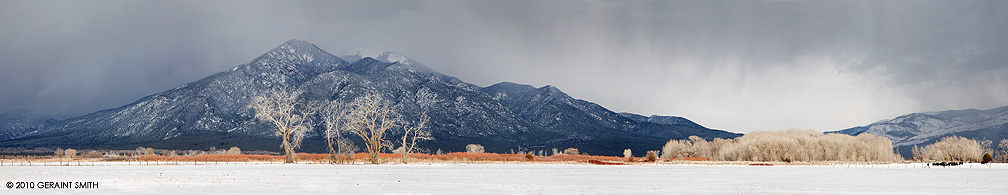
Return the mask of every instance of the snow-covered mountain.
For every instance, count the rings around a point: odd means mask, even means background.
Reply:
[[[403,65],[411,70],[419,72],[434,72],[433,70],[418,62],[399,53],[389,51],[385,51],[371,48],[359,48],[351,50],[344,55],[339,57],[345,60],[352,62],[365,58],[371,58],[382,62],[389,63],[398,63]]]
[[[305,92],[301,97],[304,101],[323,100],[338,100],[346,102],[365,93],[375,93],[395,102],[394,108],[408,121],[416,120],[420,113],[427,113],[431,118],[429,126],[436,140],[422,143],[421,147],[433,150],[462,151],[466,144],[483,144],[489,152],[504,152],[513,149],[541,149],[575,147],[592,154],[619,155],[625,147],[641,152],[660,148],[670,138],[682,139],[694,134],[708,139],[716,137],[731,138],[738,134],[691,125],[671,124],[633,120],[590,102],[573,98],[552,86],[538,88],[512,83],[502,83],[483,88],[437,72],[397,53],[356,51],[345,57],[337,57],[308,42],[290,40],[249,62],[185,85],[148,96],[130,104],[56,122],[18,138],[0,141],[0,147],[129,148],[139,146],[160,148],[191,149],[223,148],[237,146],[245,150],[264,150],[279,151],[279,139],[275,137],[271,126],[253,118],[253,113],[245,107],[250,99],[273,88],[299,89]],[[310,132],[300,151],[324,152],[320,131]]]
[[[965,110],[954,110],[934,112],[914,113],[901,116],[888,120],[884,120],[868,125],[841,130],[827,133],[840,133],[854,135],[865,133],[886,137],[892,140],[895,148],[905,157],[909,157],[912,147],[916,145],[921,146],[935,142],[943,137],[956,135],[978,140],[990,140],[996,142],[1002,139],[1008,139],[1008,106],[984,110],[969,109]]]
[[[672,116],[664,116],[656,115],[646,116],[630,113],[622,112],[624,113],[619,113],[620,115],[633,120],[638,121],[655,123],[662,124],[675,125],[679,125],[693,127],[702,127],[701,125],[697,124],[690,120],[682,117]]]
[[[18,110],[13,110],[0,115],[0,140],[8,140],[22,137],[47,127],[58,121],[58,119],[51,116],[35,114],[34,111],[27,109],[16,109]]]

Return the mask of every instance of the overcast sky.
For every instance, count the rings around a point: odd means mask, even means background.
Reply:
[[[357,1],[353,2],[229,1],[46,1],[0,1],[0,113],[19,108],[66,117],[122,106],[142,97],[185,84],[247,62],[287,40],[302,39],[338,55],[356,48],[373,48],[399,52],[441,72],[481,86],[507,81],[541,86],[554,85],[574,97],[591,101],[618,112],[683,116],[708,127],[738,132],[798,128],[825,131],[859,126],[913,112],[976,108],[987,109],[1008,104],[1008,1],[547,1]]]

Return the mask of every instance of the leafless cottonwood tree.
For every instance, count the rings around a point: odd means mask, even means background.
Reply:
[[[67,148],[69,149],[64,150],[64,156],[70,159],[72,159],[76,156],[77,152],[77,150],[71,148]]]
[[[379,95],[375,94],[369,94],[355,98],[347,108],[348,112],[346,116],[348,124],[348,130],[353,133],[359,136],[364,142],[366,149],[369,154],[371,163],[378,164],[378,155],[384,148],[389,146],[389,142],[384,137],[387,132],[398,123],[397,113],[391,109],[391,103]]]
[[[426,124],[429,120],[429,116],[422,114],[419,121],[412,125],[408,125],[404,124],[402,126],[404,133],[400,141],[402,149],[402,161],[404,164],[408,163],[408,155],[416,149],[416,144],[418,140],[432,140],[434,139],[431,135],[430,131],[424,128]]]
[[[321,107],[319,113],[325,129],[325,136],[330,155],[330,162],[335,163],[337,159],[338,148],[345,144],[335,144],[337,148],[334,148],[334,142],[339,142],[344,141],[340,133],[346,129],[347,110],[344,109],[344,104],[337,100],[332,100],[330,101],[324,101],[316,104]]]
[[[351,159],[359,149],[356,145],[355,145],[347,138],[339,138],[335,140],[335,144],[337,144],[337,158],[341,164],[342,163],[350,161]]]
[[[694,157],[707,158],[713,160],[742,161],[780,161],[784,162],[792,160],[799,161],[850,161],[873,162],[887,162],[900,160],[899,156],[893,152],[892,143],[889,139],[865,133],[855,136],[840,134],[826,134],[810,130],[787,130],[771,132],[752,132],[737,138],[729,139],[714,138],[711,142],[699,137],[692,136],[685,140],[669,140],[663,148],[661,157],[669,159],[687,157]]]
[[[1008,162],[1008,139],[1004,139],[999,142],[999,150],[997,151],[996,158],[997,158],[996,162],[1000,162],[1005,163],[1003,162]]]
[[[958,136],[949,136],[941,138],[938,142],[922,147],[915,146],[912,150],[914,157],[920,160],[947,161],[957,161],[980,162],[984,153],[989,153],[989,142],[978,141]]]
[[[282,146],[285,152],[285,163],[294,163],[294,149],[298,147],[306,132],[311,130],[312,126],[309,118],[315,110],[311,107],[299,102],[298,98],[303,93],[299,90],[290,90],[274,89],[265,94],[254,98],[248,108],[254,110],[256,118],[263,121],[267,121],[275,125],[276,129],[275,133],[282,138]]]

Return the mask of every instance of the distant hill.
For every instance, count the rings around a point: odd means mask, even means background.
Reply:
[[[922,146],[936,142],[943,137],[955,135],[977,140],[990,140],[995,143],[1003,139],[1008,139],[1008,106],[984,110],[969,109],[965,110],[952,110],[936,112],[913,113],[887,120],[883,120],[872,124],[826,133],[841,133],[851,135],[866,133],[886,137],[892,140],[897,151],[905,157],[910,157],[913,146]]]

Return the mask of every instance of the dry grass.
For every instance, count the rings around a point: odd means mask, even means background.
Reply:
[[[530,162],[526,155],[521,154],[477,153],[456,152],[436,155],[417,153],[409,154],[410,162],[451,162],[474,163],[515,162]],[[192,162],[245,162],[268,161],[283,161],[283,156],[240,154],[232,154],[226,155],[223,154],[219,155],[183,156],[166,156],[148,155],[130,158],[106,158],[103,160],[112,161],[124,161],[128,160],[143,161],[169,161]],[[626,158],[613,156],[575,155],[560,154],[549,156],[535,156],[531,162],[558,162],[580,163],[601,164],[591,162],[604,162],[608,163],[617,162],[621,165]],[[295,157],[298,162],[329,162],[329,154],[309,153],[298,153]],[[377,155],[382,162],[399,162],[402,154],[384,153]],[[351,161],[356,162],[365,162],[368,157],[368,153],[356,153]]]
[[[165,156],[147,155],[134,158],[127,160],[150,161],[168,161],[191,162],[243,162],[266,161],[282,161],[283,157],[281,156],[262,155],[242,154],[215,154],[211,155],[189,156]]]
[[[475,153],[456,152],[437,155],[418,153],[409,154],[409,163],[476,163],[480,164],[487,163],[555,163],[578,164],[611,165],[656,164],[732,164],[748,165],[750,163],[761,163],[763,162],[719,161],[711,161],[705,158],[689,157],[670,159],[660,159],[656,162],[649,162],[643,157],[633,157],[629,162],[626,157],[614,156],[577,155],[560,154],[548,156],[535,156],[531,161],[523,154]],[[135,157],[119,157],[63,159],[49,158],[19,159],[24,161],[37,162],[77,162],[100,161],[132,161],[155,162],[277,162],[283,162],[283,156],[264,155],[260,154],[210,154],[212,155],[189,156],[172,156],[150,155]],[[329,154],[323,153],[298,153],[295,157],[298,163],[315,163],[326,164],[330,162]],[[402,154],[382,153],[378,155],[380,163],[400,163]],[[368,164],[368,153],[354,153],[353,158],[349,160],[352,164]]]
[[[626,163],[618,162],[601,161],[597,160],[589,160],[588,163],[598,165],[626,165]]]
[[[671,159],[671,160],[688,161],[707,161],[711,160],[707,158],[695,157],[682,157],[684,158],[679,158]]]

